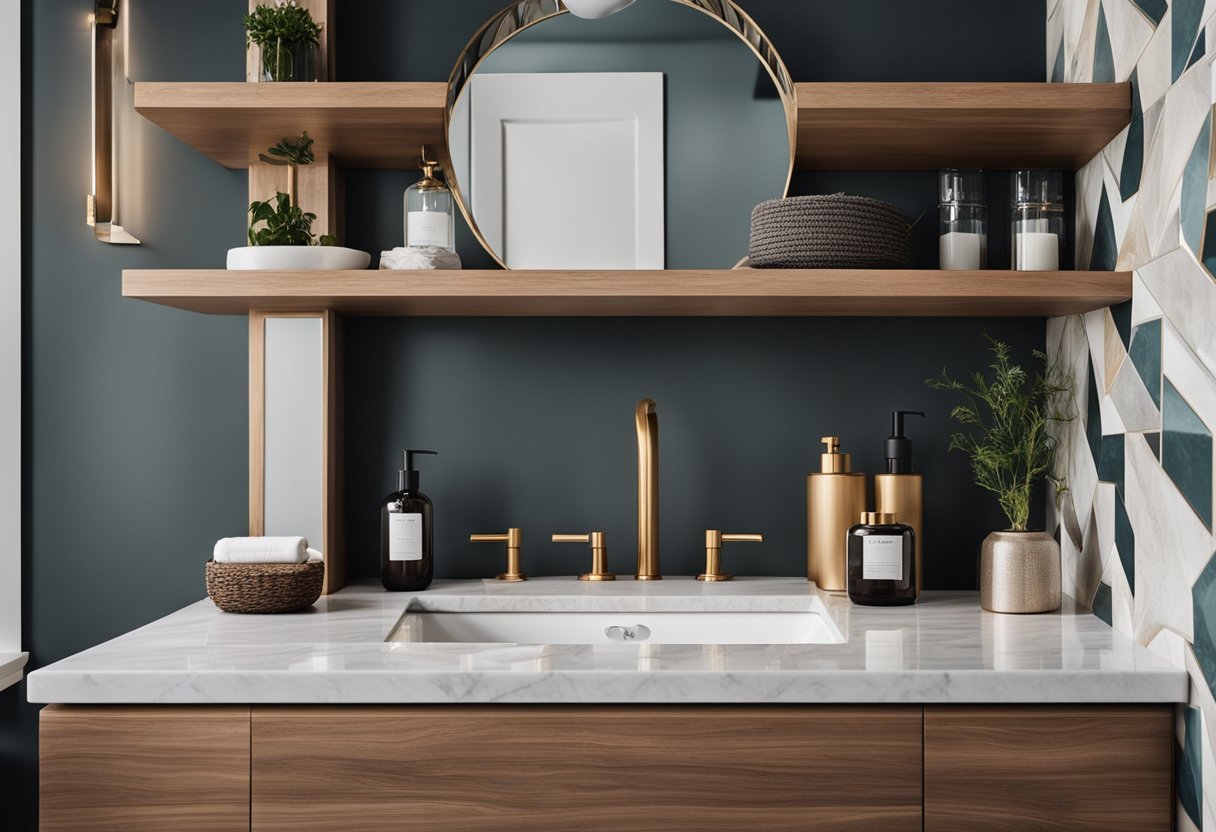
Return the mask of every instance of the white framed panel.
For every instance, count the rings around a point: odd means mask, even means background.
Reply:
[[[0,126],[0,191],[6,197],[0,201],[0,222],[10,242],[0,253],[0,389],[4,390],[0,398],[0,528],[9,544],[0,549],[0,690],[19,681],[28,656],[22,650],[21,619],[21,557],[22,553],[21,498],[22,451],[21,446],[21,305],[21,135],[20,3],[16,0],[0,0],[0,9],[7,24],[0,39],[7,39],[8,46],[0,50],[0,111],[7,114]]]
[[[270,536],[305,536],[313,548],[323,550],[325,474],[323,453],[325,444],[325,338],[323,320],[319,317],[272,317],[266,317],[264,352],[265,371],[264,426],[264,485],[263,534]]]
[[[662,73],[507,73],[474,75],[468,90],[470,209],[489,247],[511,268],[560,269],[663,269],[665,264],[664,121],[664,79]]]

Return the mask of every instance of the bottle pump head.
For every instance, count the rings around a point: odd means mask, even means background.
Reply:
[[[912,472],[912,442],[904,435],[904,416],[911,415],[925,417],[924,412],[895,410],[892,414],[892,434],[886,441],[886,472],[890,474],[907,474]]]
[[[419,472],[414,469],[413,458],[415,454],[421,454],[438,455],[436,451],[424,450],[404,449],[403,453],[404,461],[404,469],[398,471],[398,491],[418,491],[420,486]]]
[[[840,438],[836,436],[823,436],[820,441],[825,445],[825,450],[821,455],[821,473],[851,473],[851,454],[840,452]]]

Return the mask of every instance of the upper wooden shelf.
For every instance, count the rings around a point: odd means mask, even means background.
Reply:
[[[1019,167],[1078,168],[1095,156],[1130,121],[1131,97],[1129,84],[967,83],[797,83],[798,167],[806,169],[935,169],[949,165],[1006,169]],[[333,83],[141,83],[135,84],[135,109],[189,145],[230,168],[245,168],[257,153],[287,135],[307,131],[317,142],[317,150],[331,153],[343,166],[408,170],[416,166],[418,144],[444,146],[444,82]]]
[[[976,167],[998,169],[1033,167],[1075,170],[1086,164],[1128,125],[1132,113],[1130,84],[972,83],[798,83],[797,87],[798,117],[797,165],[802,168],[915,170],[948,167]]]
[[[1130,299],[1132,276],[1126,272],[1060,272],[865,270],[534,271],[380,271],[298,272],[202,270],[124,270],[123,295],[190,311],[218,314],[329,309],[352,315],[476,316],[1010,316],[1043,317],[1086,312]]]
[[[256,155],[285,137],[306,131],[316,142],[315,151],[331,153],[343,165],[356,168],[407,169],[417,168],[420,144],[443,148],[446,83],[144,83],[135,84],[135,110],[184,142],[228,168],[247,168]]]

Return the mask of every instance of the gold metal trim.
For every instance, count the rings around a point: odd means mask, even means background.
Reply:
[[[521,582],[527,579],[521,568],[522,529],[513,527],[504,534],[470,534],[470,543],[499,542],[505,542],[507,546],[507,560],[506,571],[496,576],[496,580],[507,582]]]
[[[661,580],[659,549],[659,505],[658,420],[655,402],[651,399],[642,399],[635,410],[638,459],[637,564],[635,579],[641,581]]]
[[[524,31],[548,19],[570,13],[561,0],[517,0],[483,24],[465,46],[449,76],[444,119],[445,140],[450,150],[452,114],[470,79],[482,63],[496,50]],[[753,19],[732,0],[669,0],[708,16],[730,30],[746,44],[769,74],[775,85],[786,116],[789,153],[786,182],[781,197],[788,195],[795,165],[797,136],[797,107],[794,82],[776,48]],[[446,174],[446,181],[469,228],[484,250],[504,269],[509,268],[497,252],[493,251],[479,229],[463,196],[454,166],[448,164]]]
[[[592,551],[592,567],[590,572],[579,575],[579,581],[599,582],[614,581],[617,576],[607,570],[607,552],[606,535],[602,530],[583,534],[552,534],[552,541],[556,543],[568,542],[589,543]]]
[[[721,550],[724,543],[733,542],[764,542],[763,534],[725,534],[718,530],[707,530],[705,538],[706,548],[706,568],[705,572],[696,576],[696,580],[706,582],[719,582],[732,580],[732,576],[721,572],[720,566],[721,558]]]

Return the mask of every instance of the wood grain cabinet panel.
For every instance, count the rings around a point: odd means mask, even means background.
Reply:
[[[40,829],[44,832],[87,830],[91,832],[234,832],[249,829],[250,708],[246,706],[221,707],[203,706],[50,706],[40,712]]]
[[[307,829],[316,832],[407,830],[534,832],[581,830],[704,832],[711,830],[878,830],[921,830],[921,709],[917,707],[866,707],[442,706],[335,708],[253,707],[252,828],[258,832]]]
[[[1007,707],[926,707],[924,722],[925,832],[1167,832],[1172,829],[1172,707],[1151,705],[1147,706]]]

